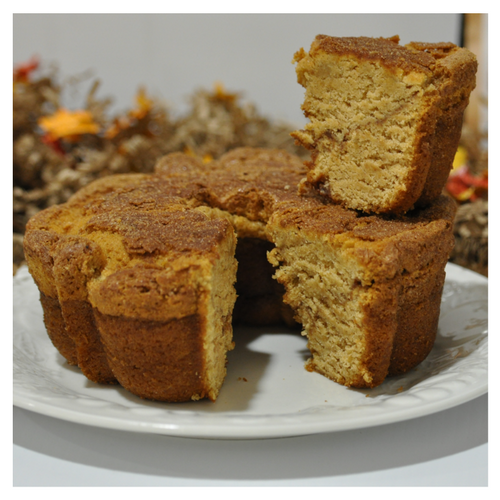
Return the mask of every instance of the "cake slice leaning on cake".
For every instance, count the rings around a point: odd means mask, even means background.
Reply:
[[[348,208],[374,213],[403,213],[416,206],[425,206],[440,196],[453,162],[461,132],[463,113],[475,84],[477,61],[472,53],[451,43],[412,43],[405,46],[399,45],[399,38],[337,37],[317,35],[308,53],[301,49],[294,56],[298,81],[306,90],[302,109],[309,120],[304,129],[291,133],[296,141],[311,151],[307,181],[334,201]]]
[[[205,398],[216,399],[226,373],[226,352],[232,348],[232,311],[236,297],[234,286],[237,264],[234,258],[236,239],[232,226],[225,220],[213,220],[185,205],[188,194],[174,195],[162,188],[160,180],[148,175],[130,174],[109,177],[96,181],[79,192],[67,203],[44,210],[29,220],[25,240],[25,252],[30,271],[40,291],[45,323],[51,340],[70,364],[78,365],[89,380],[101,383],[117,382],[133,393],[143,398],[175,402]]]

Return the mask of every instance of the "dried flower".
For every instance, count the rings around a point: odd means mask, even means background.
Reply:
[[[472,203],[465,203],[459,206],[457,212],[454,225],[455,245],[450,257],[450,261],[462,266],[469,268],[484,275],[488,275],[488,200],[479,199]]]
[[[16,67],[14,71],[14,192],[14,232],[22,236],[28,219],[38,211],[54,204],[63,203],[76,191],[99,177],[117,173],[152,172],[158,158],[170,152],[183,151],[198,157],[206,163],[237,146],[276,147],[300,154],[304,152],[295,145],[289,134],[294,126],[275,123],[261,116],[253,104],[240,104],[241,94],[226,91],[221,83],[216,84],[213,91],[200,90],[191,95],[191,110],[184,116],[172,120],[166,105],[148,95],[144,87],[139,88],[132,108],[110,119],[107,114],[110,99],[97,99],[98,79],[93,83],[83,105],[75,112],[61,105],[62,88],[56,83],[56,74],[35,77],[35,70],[40,69],[39,60],[34,58],[26,63]]]

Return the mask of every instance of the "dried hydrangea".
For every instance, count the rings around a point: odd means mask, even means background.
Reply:
[[[450,257],[450,261],[456,264],[470,269],[484,275],[488,275],[488,200],[480,199],[472,203],[468,203],[458,206],[454,227],[455,241],[455,246]]]
[[[289,134],[293,126],[281,123],[275,123],[260,115],[254,105],[242,103],[239,94],[226,92],[219,83],[213,91],[198,90],[191,97],[191,108],[185,116],[173,120],[165,104],[146,95],[145,89],[139,89],[134,107],[123,114],[113,118],[108,118],[109,99],[97,99],[98,81],[93,84],[81,109],[73,110],[64,109],[61,102],[62,86],[57,83],[57,70],[47,75],[37,76],[39,62],[33,59],[14,69],[13,126],[14,133],[13,156],[14,181],[13,200],[14,261],[17,266],[22,260],[22,254],[19,250],[27,220],[41,209],[67,201],[72,194],[97,178],[117,173],[152,172],[158,158],[170,152],[181,151],[206,158],[216,158],[232,148],[240,146],[277,147],[298,154],[304,154],[294,144]]]

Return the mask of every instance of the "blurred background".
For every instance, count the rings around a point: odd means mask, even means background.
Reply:
[[[327,14],[263,14],[185,14],[136,15],[132,14],[55,14],[14,15],[14,63],[20,63],[38,54],[44,65],[56,64],[64,76],[74,76],[87,72],[99,77],[102,83],[99,94],[113,97],[113,110],[119,110],[131,105],[138,86],[145,85],[151,93],[165,100],[179,113],[187,109],[186,97],[199,87],[212,88],[215,82],[222,82],[230,91],[242,91],[244,97],[254,103],[262,113],[300,125],[304,120],[300,107],[304,90],[297,84],[292,59],[294,52],[303,47],[307,50],[316,35],[389,37],[398,34],[402,43],[417,41],[462,43],[463,18],[461,14],[355,14],[351,15]]]
[[[307,154],[294,145],[288,133],[306,123],[301,110],[304,89],[297,83],[292,57],[300,47],[308,50],[315,35],[388,37],[399,34],[402,44],[413,41],[454,43],[471,49],[478,57],[477,89],[472,94],[466,116],[454,187],[458,203],[467,206],[461,237],[457,234],[463,264],[487,274],[487,145],[487,58],[488,20],[485,14],[452,14],[38,14],[14,14],[13,19],[14,128],[14,268],[23,261],[21,242],[26,220],[40,209],[66,200],[73,192],[99,176],[128,171],[151,171],[157,158],[171,151],[182,150],[208,159],[216,157],[231,148],[243,145],[284,148],[300,155]]]

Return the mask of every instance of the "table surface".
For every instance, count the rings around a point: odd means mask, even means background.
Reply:
[[[357,430],[288,438],[260,440],[216,440],[181,438],[119,431],[72,423],[14,407],[13,486],[488,486],[488,398],[487,394],[463,404],[428,416],[397,423]]]

